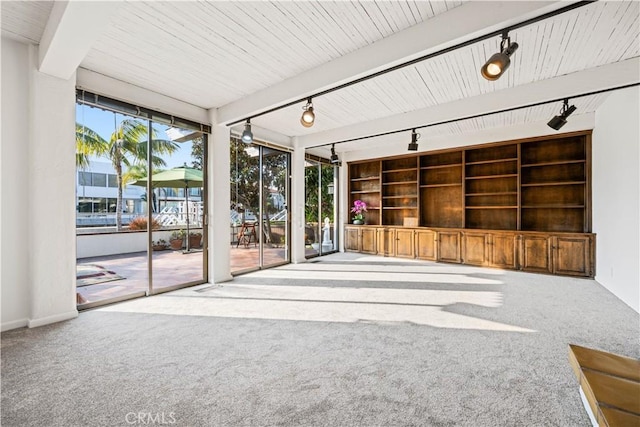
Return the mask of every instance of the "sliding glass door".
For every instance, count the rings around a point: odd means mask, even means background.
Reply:
[[[95,106],[78,97],[76,135],[77,274],[76,285],[78,308],[87,308],[124,299],[152,294],[206,281],[206,238],[204,234],[203,219],[206,213],[206,173],[205,169],[206,133],[189,128],[160,123],[151,119],[151,111],[145,118]],[[98,96],[92,96],[91,100],[95,103]]]
[[[338,247],[338,235],[335,220],[337,216],[337,181],[338,171],[337,166],[331,164],[328,160],[307,155],[305,166],[305,214],[306,220],[304,237],[305,241],[305,252],[307,258],[335,252]]]
[[[289,192],[289,174],[290,153],[255,143],[247,144],[236,138],[231,139],[231,210],[230,214],[231,252],[231,272],[235,274],[287,263],[290,259],[289,239],[290,231],[288,202]]]

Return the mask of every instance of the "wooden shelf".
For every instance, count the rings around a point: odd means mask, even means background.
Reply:
[[[480,161],[466,162],[465,165],[474,165],[487,164],[505,162],[513,161],[517,161],[519,159],[515,158],[506,158],[504,159],[496,159],[492,160]]]
[[[466,206],[466,209],[516,209],[519,207],[515,206]]]
[[[460,167],[463,165],[460,163],[457,163],[453,164],[438,165],[432,166],[426,166],[420,167],[420,170],[424,170],[439,169],[456,167]]]
[[[550,232],[587,232],[591,230],[591,132],[585,131],[468,147],[462,147],[418,154],[411,154],[349,163],[349,203],[359,198],[368,204],[380,205],[379,210],[371,210],[381,226],[391,225],[402,226],[404,217],[417,216],[419,224],[445,228],[493,229]]]
[[[522,168],[531,167],[536,167],[547,166],[558,165],[569,164],[584,163],[587,161],[583,159],[584,160],[577,160],[555,161],[537,163],[523,164],[521,166]]]
[[[351,182],[367,181],[374,180],[379,180],[380,177],[378,176],[374,176],[372,177],[353,178],[350,179]]]
[[[564,182],[555,182],[539,183],[535,183],[521,184],[522,187],[539,187],[550,186],[571,185],[576,185],[585,184],[585,181],[568,181]]]
[[[462,184],[460,183],[450,183],[448,184],[432,184],[420,185],[420,188],[428,188],[445,187],[462,186]]]
[[[504,174],[500,175],[494,175],[480,176],[466,177],[464,178],[468,180],[481,179],[488,179],[503,178],[516,177],[519,175],[517,174]]]
[[[383,206],[383,210],[402,210],[400,209],[409,210],[416,210],[419,208],[415,207],[389,207],[385,206],[384,208]]]
[[[411,168],[393,169],[385,170],[381,173],[392,173],[401,172],[412,171],[416,171],[416,167],[413,167]]]
[[[393,196],[383,196],[383,199],[395,199],[412,198],[417,198],[417,195],[395,195]]]
[[[488,192],[484,193],[467,193],[466,196],[488,196],[507,195],[516,195],[519,193],[515,192]]]
[[[413,184],[413,185],[417,184],[418,181],[417,180],[413,180],[413,181],[392,182],[383,183],[383,185],[400,185]]]
[[[579,205],[559,204],[548,204],[544,205],[523,205],[522,208],[525,209],[551,209],[560,208],[564,209],[569,208],[581,208],[581,209],[585,207],[584,205]]]

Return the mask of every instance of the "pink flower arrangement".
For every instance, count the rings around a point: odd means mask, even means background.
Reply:
[[[353,220],[355,221],[357,220],[362,221],[363,219],[363,212],[367,212],[367,207],[366,203],[360,200],[355,200],[351,209],[351,212],[354,213]]]

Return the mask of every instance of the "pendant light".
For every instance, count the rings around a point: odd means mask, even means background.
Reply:
[[[245,128],[242,134],[241,139],[243,142],[249,144],[253,142],[253,134],[251,130],[251,128],[250,119],[247,119],[245,124]]]
[[[307,104],[303,108],[304,111],[301,117],[300,121],[303,126],[308,128],[313,126],[315,119],[314,108],[312,103],[312,99],[311,97],[307,99]]]
[[[498,80],[505,71],[506,71],[510,64],[510,56],[519,48],[517,43],[511,43],[507,33],[503,33],[500,48],[500,52],[491,56],[481,69],[481,73],[484,78],[491,81]]]
[[[567,119],[576,109],[575,105],[568,106],[568,99],[564,99],[563,106],[560,114],[553,117],[547,124],[547,125],[555,130],[559,130],[561,128],[567,123]]]

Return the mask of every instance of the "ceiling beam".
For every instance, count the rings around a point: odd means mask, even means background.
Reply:
[[[108,26],[112,17],[123,3],[119,1],[88,1],[73,0],[69,1],[55,1],[41,39],[39,49],[39,71],[65,80],[69,79],[78,67],[95,41]]]
[[[500,2],[470,2],[385,38],[358,50],[291,78],[221,107],[218,116],[221,123],[228,124],[281,105],[365,76],[415,58],[455,45],[459,43],[565,6],[567,2],[509,1]]]
[[[405,129],[435,123],[541,102],[619,86],[640,82],[640,56],[631,59],[532,83],[472,97],[367,122],[298,137],[299,147],[309,147],[401,129]]]

